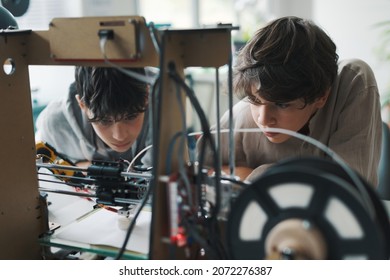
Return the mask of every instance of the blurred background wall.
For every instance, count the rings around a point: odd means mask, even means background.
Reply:
[[[52,18],[57,17],[101,16],[112,15],[143,15],[147,22],[170,25],[174,28],[195,28],[223,23],[230,23],[241,28],[233,33],[233,39],[238,42],[245,42],[254,32],[268,21],[280,16],[293,15],[311,19],[328,32],[335,42],[341,59],[354,57],[363,59],[371,65],[377,78],[378,86],[383,99],[390,94],[390,53],[389,42],[390,24],[379,25],[384,22],[390,22],[390,0],[249,0],[71,0],[63,1],[41,0],[30,0],[29,8],[25,14],[16,18],[20,29],[46,30]],[[54,67],[40,66],[32,66],[30,70],[30,79],[34,103],[43,104],[64,94],[73,78],[73,67],[69,66]],[[194,80],[204,94],[213,93],[215,86],[213,82],[215,75],[213,71],[205,69],[193,71]]]

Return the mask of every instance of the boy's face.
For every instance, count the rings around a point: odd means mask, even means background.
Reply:
[[[130,149],[138,137],[142,129],[143,124],[144,120],[144,113],[140,113],[131,119],[125,118],[119,121],[116,121],[112,118],[108,118],[104,120],[90,123],[94,130],[100,139],[108,146],[115,151],[121,153],[125,152]],[[89,118],[93,117],[91,112],[81,100],[79,95],[76,95],[76,98],[81,109]]]
[[[130,149],[138,137],[142,129],[144,118],[144,113],[139,113],[135,118],[131,119],[125,119],[118,121],[111,120],[109,119],[104,121],[92,122],[92,126],[96,133],[101,139],[105,144],[115,151],[120,153],[125,152]]]
[[[297,132],[306,124],[314,113],[325,105],[329,92],[328,92],[322,97],[318,99],[314,102],[305,106],[303,100],[295,100],[285,103],[277,103],[268,101],[259,97],[257,88],[252,86],[252,96],[250,97],[251,103],[250,108],[253,119],[257,125],[263,132],[269,141],[275,143],[282,143],[289,139],[291,136],[287,134],[266,132],[265,129],[270,128],[278,128],[285,129]]]

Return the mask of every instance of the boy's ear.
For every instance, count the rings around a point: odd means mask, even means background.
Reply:
[[[76,94],[75,97],[77,101],[79,106],[82,110],[86,110],[86,108],[87,108],[85,104],[81,99],[80,95]]]
[[[328,98],[330,94],[331,89],[329,88],[322,97],[318,98],[316,102],[317,108],[321,108],[325,105]]]

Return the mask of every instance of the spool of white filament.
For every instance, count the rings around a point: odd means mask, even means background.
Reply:
[[[354,180],[336,163],[332,161],[314,157],[312,158],[299,158],[287,160],[272,167],[244,190],[240,194],[232,206],[228,220],[227,235],[229,251],[233,259],[389,259],[390,253],[390,227],[387,213],[372,186],[360,179],[368,196],[364,198],[361,191],[354,184]],[[374,209],[374,213],[367,208],[367,200]]]

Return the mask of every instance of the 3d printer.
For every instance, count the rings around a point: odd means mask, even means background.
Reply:
[[[1,137],[2,189],[5,196],[0,209],[0,222],[6,229],[1,232],[2,258],[15,259],[42,259],[42,246],[70,246],[49,241],[40,243],[39,239],[51,233],[46,215],[47,203],[40,198],[47,189],[39,188],[37,168],[48,168],[56,178],[73,187],[88,188],[90,192],[77,195],[98,199],[94,203],[106,206],[120,206],[126,216],[132,208],[135,221],[149,199],[152,214],[149,229],[148,251],[143,258],[160,259],[208,258],[213,259],[346,259],[350,258],[388,259],[390,231],[387,214],[373,190],[363,181],[338,162],[332,162],[315,159],[282,162],[251,185],[229,176],[221,176],[217,149],[205,116],[194,93],[184,82],[184,68],[196,66],[217,68],[228,64],[230,78],[232,58],[230,44],[232,27],[224,25],[213,28],[190,30],[156,30],[140,16],[123,17],[53,18],[48,31],[6,30],[1,32],[0,57],[13,70],[2,74],[0,86],[5,93],[1,105],[1,127],[4,132]],[[57,156],[35,146],[27,65],[108,65],[112,67],[125,67],[153,66],[160,68],[158,78],[153,81],[152,99],[153,155],[153,169],[148,173],[128,172],[122,163],[94,162],[90,169],[84,170],[52,159]],[[186,97],[200,117],[204,140],[212,147],[215,174],[211,175],[203,168],[202,161],[189,162],[186,147],[187,131],[182,122]],[[110,250],[113,256],[133,258],[132,252],[127,252],[125,247]],[[128,227],[126,239],[130,237],[136,223]],[[67,42],[74,42],[74,49],[66,48]],[[300,194],[294,200],[292,192]],[[140,205],[134,209],[130,205]]]

